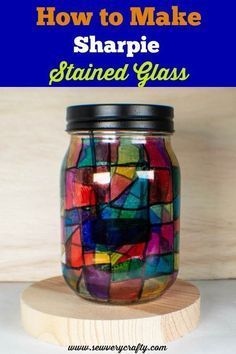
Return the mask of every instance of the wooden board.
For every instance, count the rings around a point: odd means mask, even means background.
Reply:
[[[180,279],[161,297],[151,302],[126,306],[105,305],[83,299],[76,295],[65,283],[62,277],[55,277],[33,284],[24,291],[21,297],[21,308],[22,322],[25,329],[29,334],[41,340],[60,345],[95,345],[104,344],[113,345],[136,344],[140,343],[147,344],[162,344],[176,339],[183,336],[194,329],[198,324],[200,313],[200,295],[198,289],[193,285]]]
[[[175,107],[175,122],[176,132],[173,138],[173,145],[180,162],[182,173],[182,195],[180,277],[184,279],[212,279],[236,277],[236,188],[234,187],[236,178],[236,121],[235,117],[236,107],[236,88],[230,88],[108,88],[0,88],[0,212],[1,218],[0,241],[1,254],[0,261],[0,281],[34,281],[53,276],[60,275],[60,264],[59,171],[62,158],[68,144],[68,137],[65,131],[65,106],[78,103],[115,102],[136,102],[170,104]]]

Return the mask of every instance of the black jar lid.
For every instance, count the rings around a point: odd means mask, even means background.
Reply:
[[[174,110],[172,106],[139,104],[98,104],[94,105],[81,105],[71,106],[67,108],[67,126],[66,130],[69,132],[78,131],[101,130],[133,130],[137,131],[139,130],[156,131],[172,133],[174,129],[173,119],[174,115]]]

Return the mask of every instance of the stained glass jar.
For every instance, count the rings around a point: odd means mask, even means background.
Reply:
[[[178,162],[171,146],[170,138],[173,131],[173,108],[168,106],[150,105],[86,105],[69,107],[67,111],[67,130],[71,136],[70,145],[63,162],[61,174],[62,261],[63,274],[66,281],[73,290],[84,298],[103,302],[121,304],[151,300],[163,294],[174,282],[177,276],[179,252],[180,172]]]

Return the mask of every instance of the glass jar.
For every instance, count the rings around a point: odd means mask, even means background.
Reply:
[[[61,174],[62,257],[63,275],[68,285],[78,294],[87,299],[110,303],[123,304],[151,300],[163,294],[174,282],[177,276],[179,257],[180,174],[179,165],[171,146],[170,137],[173,132],[173,108],[167,106],[151,105],[86,105],[69,107],[67,111],[67,130],[71,136],[70,145],[64,159]]]

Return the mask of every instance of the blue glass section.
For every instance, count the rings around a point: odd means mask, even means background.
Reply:
[[[145,275],[144,273],[145,278],[150,278],[159,276],[164,274],[168,274],[173,272],[174,259],[174,255],[173,254],[170,254],[166,255],[156,255],[150,256],[146,258],[145,269]]]
[[[145,278],[149,278],[156,277],[158,274],[158,267],[160,256],[156,255],[154,255],[146,258],[145,267],[145,272],[144,274]]]
[[[78,209],[72,209],[74,210],[65,211],[65,226],[70,226],[78,224],[80,224],[80,214]]]
[[[173,206],[173,215],[175,220],[179,218],[180,216],[180,198],[178,195],[178,197],[174,199]]]
[[[93,150],[92,148],[90,139],[86,138],[85,138],[82,140],[83,144],[82,149],[78,163],[78,168],[88,166],[93,166],[95,162],[95,161],[93,157]]]
[[[96,243],[94,242],[93,233],[93,225],[92,221],[89,221],[89,220],[84,223],[83,222],[82,229],[82,235],[81,233],[82,239],[82,243],[86,251],[87,250],[95,250],[96,248]]]
[[[149,214],[150,218],[150,223],[153,224],[160,224],[162,221],[161,217],[162,211],[163,206],[161,205],[157,205],[154,207],[155,206],[151,207],[150,206],[150,210]]]
[[[167,273],[172,273],[173,271],[174,259],[174,255],[172,254],[167,254],[169,255],[164,255],[160,256],[160,258],[158,266],[158,272],[162,274]]]

